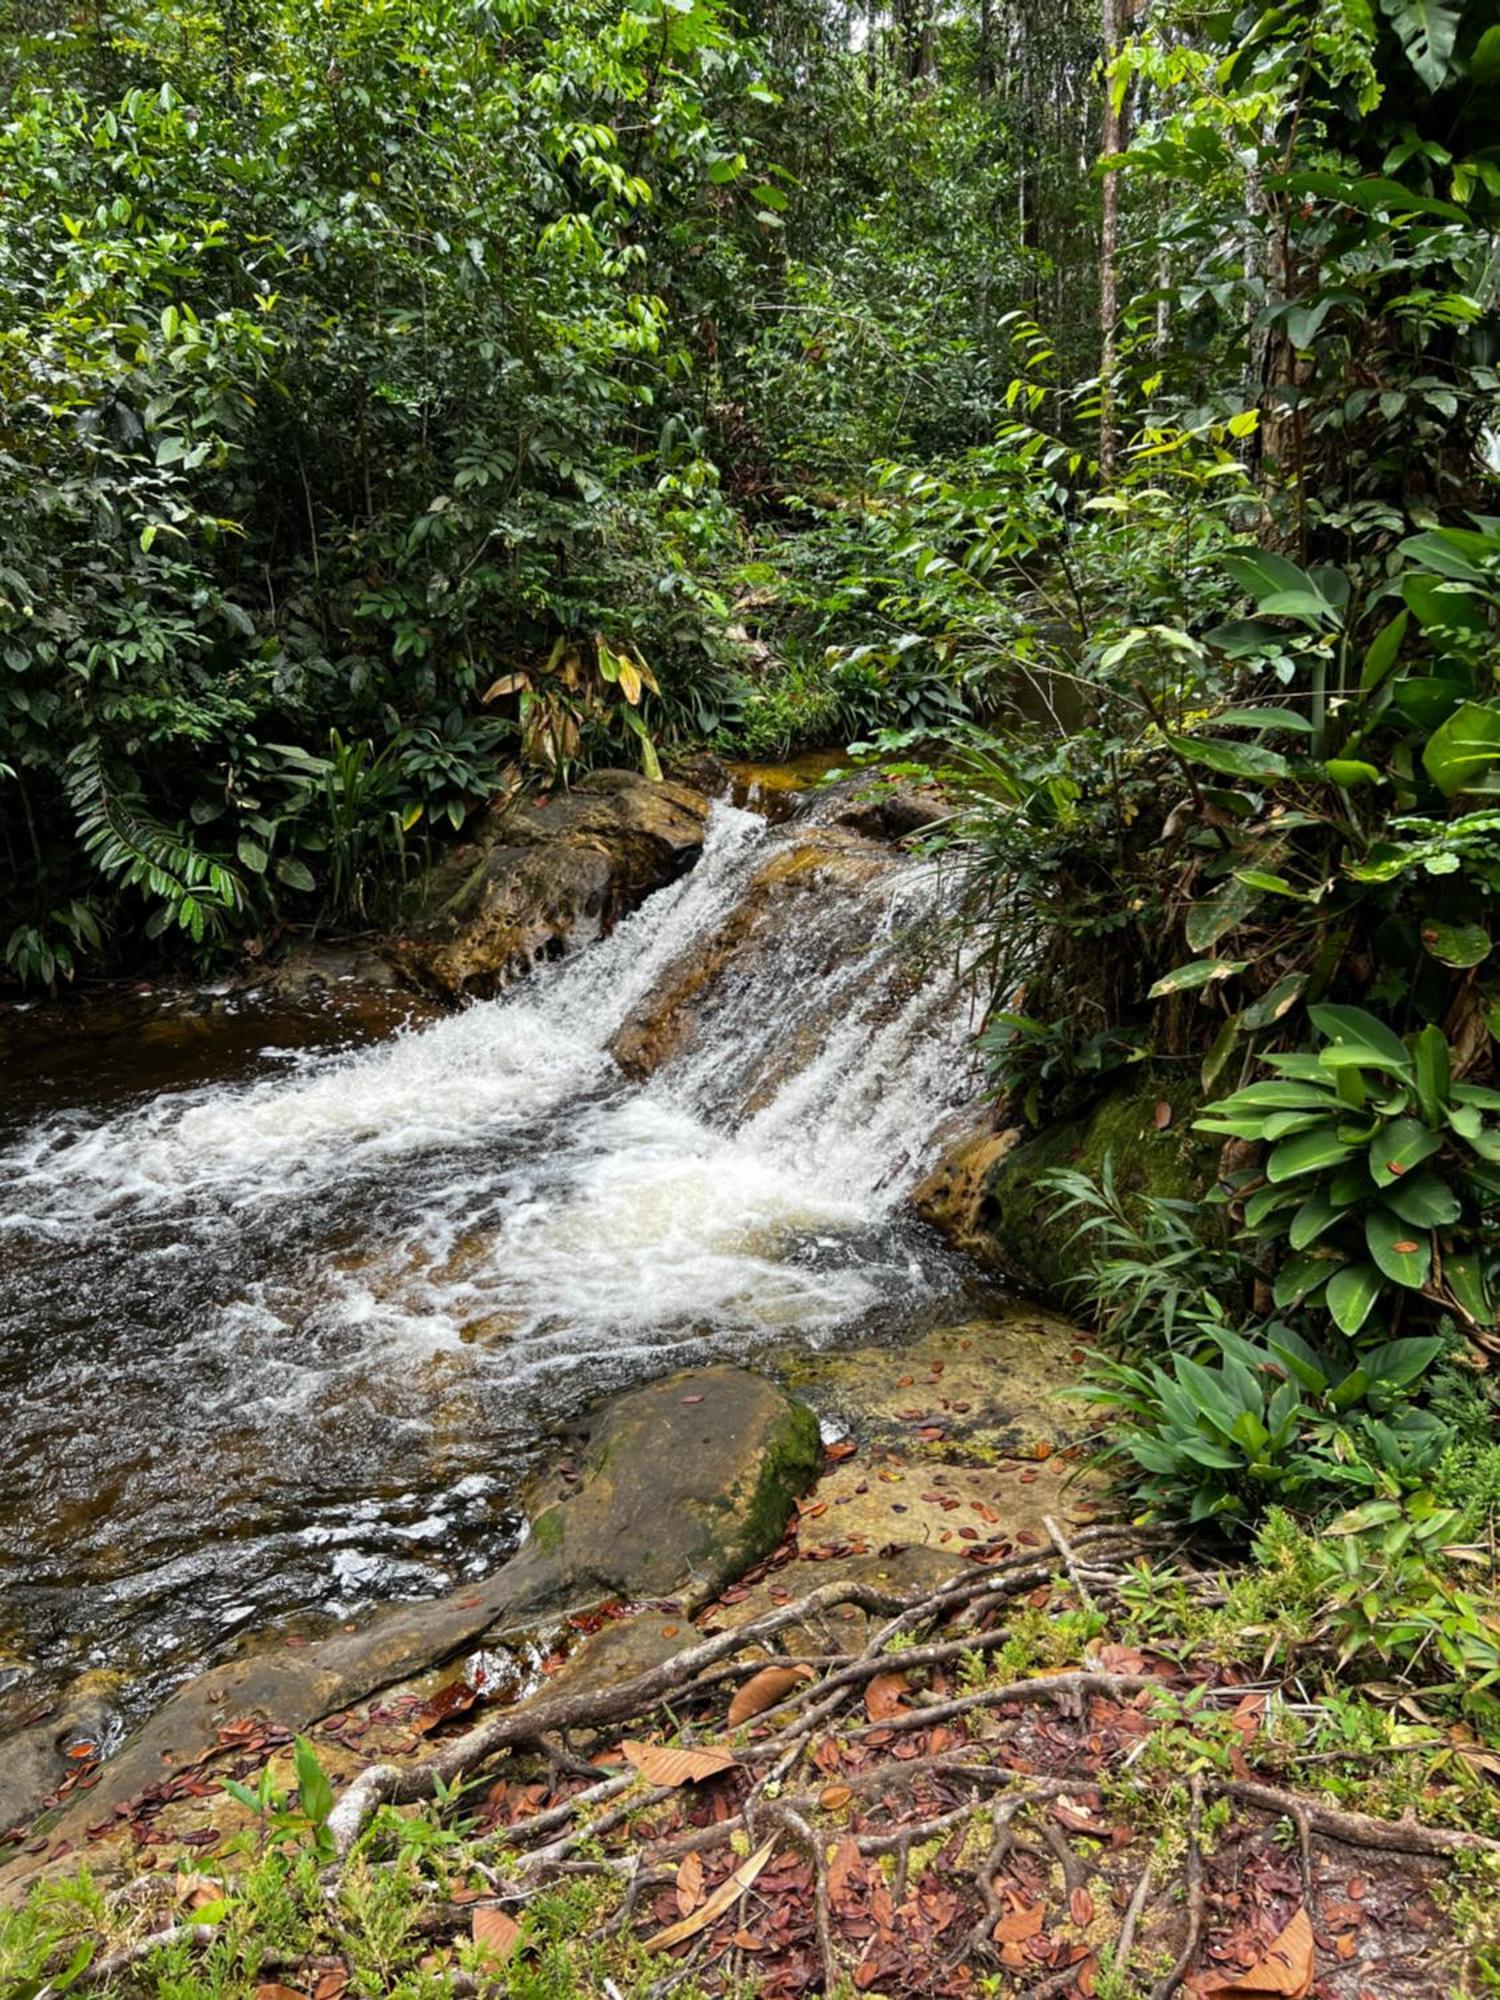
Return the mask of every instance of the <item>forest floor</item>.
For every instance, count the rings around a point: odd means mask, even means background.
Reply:
[[[44,1974],[74,1965],[74,1990],[337,2000],[343,1995],[511,1994],[526,2000],[692,2000],[699,1995],[1022,1995],[1038,2000],[1167,2000],[1170,1994],[1388,2000],[1500,1991],[1500,1813],[1492,1802],[1498,1758],[1392,1688],[1342,1686],[1313,1638],[1289,1666],[1277,1607],[1296,1593],[1274,1568],[1228,1573],[1180,1541],[1112,1517],[1109,1492],[1077,1477],[1078,1448],[1058,1416],[983,1434],[967,1421],[988,1357],[977,1333],[963,1349],[950,1333],[892,1360],[887,1410],[829,1448],[825,1470],[770,1558],[690,1621],[669,1605],[614,1607],[573,1621],[526,1702],[503,1706],[469,1666],[326,1718],[303,1752],[254,1717],[228,1723],[210,1753],[90,1828],[82,1853],[37,1852],[50,1874],[0,1936],[0,1995],[15,2000],[66,1990]]]

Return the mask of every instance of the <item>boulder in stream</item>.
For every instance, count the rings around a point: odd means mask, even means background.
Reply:
[[[493,997],[547,958],[604,934],[655,890],[687,871],[701,850],[710,801],[688,785],[648,780],[633,772],[601,770],[542,802],[518,801],[483,818],[474,837],[453,851],[435,872],[424,912],[394,951],[399,972],[412,984],[446,998]]]

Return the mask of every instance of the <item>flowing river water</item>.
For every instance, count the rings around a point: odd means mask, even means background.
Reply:
[[[358,1046],[332,1016],[221,1002],[205,1044],[215,1081],[155,1075],[135,1031],[70,1058],[42,1042],[12,1080],[0,1128],[0,1731],[85,1669],[116,1673],[127,1717],[252,1628],[349,1617],[379,1598],[422,1596],[494,1567],[515,1542],[517,1480],[550,1429],[604,1391],[704,1356],[762,1359],[792,1347],[893,1337],[971,1308],[978,1280],[904,1209],[940,1122],[974,1095],[967,995],[936,924],[941,887],[925,863],[885,853],[851,881],[801,886],[780,923],[772,900],[759,948],[705,988],[688,1038],[642,1082],[625,1074],[609,1047],[683,966],[742,918],[759,869],[795,848],[801,830],[718,804],[699,864],[600,942],[545,968],[498,1000]]]

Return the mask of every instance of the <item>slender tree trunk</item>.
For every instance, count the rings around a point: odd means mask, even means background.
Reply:
[[[1108,167],[1103,173],[1099,271],[1099,306],[1101,337],[1099,466],[1101,479],[1107,483],[1114,475],[1116,451],[1115,379],[1118,359],[1117,336],[1118,297],[1118,174]],[[1104,98],[1102,128],[1102,152],[1106,160],[1120,151],[1121,131],[1115,91],[1110,71],[1119,46],[1119,0],[1100,0],[1104,72]]]
[[[979,25],[978,86],[981,99],[987,99],[993,94],[994,76],[992,42],[993,25],[992,20],[992,0],[980,0]]]

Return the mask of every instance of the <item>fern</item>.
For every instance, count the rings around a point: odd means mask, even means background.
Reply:
[[[138,780],[129,770],[110,772],[97,738],[87,737],[70,752],[64,781],[83,850],[102,877],[139,890],[156,904],[146,930],[155,937],[174,924],[198,943],[218,924],[220,913],[241,908],[244,893],[236,875],[215,857],[204,853],[148,811]]]

